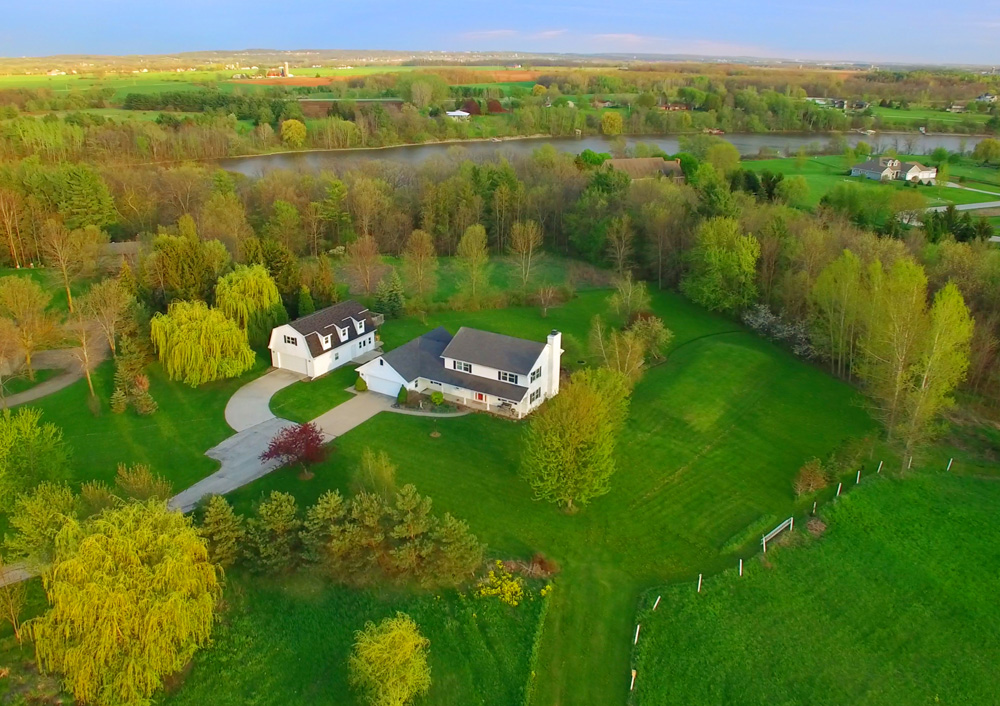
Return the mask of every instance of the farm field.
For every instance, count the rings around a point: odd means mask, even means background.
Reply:
[[[821,538],[808,540],[805,531],[797,531],[791,546],[767,551],[767,562],[751,560],[742,579],[733,571],[706,580],[700,595],[691,583],[666,587],[645,594],[635,665],[638,671],[634,704],[660,706],[685,705],[720,706],[737,703],[746,706],[810,703],[819,706],[906,704],[987,704],[996,702],[996,667],[1000,653],[995,637],[1000,631],[995,599],[1000,587],[997,573],[983,570],[1000,562],[1000,531],[995,520],[1000,501],[1000,483],[940,473],[900,479],[878,478],[855,489],[821,514],[828,527]],[[663,598],[655,613],[648,608],[659,593]]]
[[[762,517],[787,514],[799,508],[791,492],[791,478],[806,459],[827,455],[846,440],[871,432],[874,425],[858,405],[855,391],[724,319],[710,314],[672,293],[655,294],[653,307],[677,336],[667,362],[650,370],[635,389],[629,422],[618,447],[619,468],[609,493],[573,516],[533,499],[529,487],[518,476],[522,424],[481,415],[441,419],[382,414],[336,440],[336,453],[316,470],[316,478],[303,483],[292,473],[276,472],[234,493],[231,499],[241,512],[272,489],[288,490],[308,505],[327,488],[347,489],[364,447],[386,450],[399,467],[397,483],[414,483],[419,491],[433,498],[435,510],[463,517],[497,557],[524,557],[540,551],[561,564],[542,636],[536,703],[620,704],[626,695],[629,654],[628,634],[639,594],[651,585],[718,570],[732,562],[732,541]],[[583,347],[591,316],[605,310],[606,291],[589,291],[542,318],[535,308],[517,308],[469,313],[447,311],[429,315],[425,323],[411,317],[386,323],[381,334],[389,349],[433,327],[466,325],[540,339],[553,327],[563,331],[566,363],[584,359]],[[224,679],[215,685],[221,694],[231,688]],[[254,620],[274,620],[260,613]],[[220,637],[217,649],[228,649]]]
[[[948,124],[960,124],[969,122],[984,124],[991,116],[987,113],[952,113],[940,109],[926,108],[913,108],[907,109],[889,108],[873,105],[871,108],[876,117],[897,122],[911,122],[925,124],[931,121]]]

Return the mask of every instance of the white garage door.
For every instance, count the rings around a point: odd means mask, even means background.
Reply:
[[[366,382],[367,382],[369,390],[394,397],[398,395],[401,384],[399,381],[382,378],[368,372]]]
[[[287,354],[278,353],[279,358],[276,367],[307,375],[307,360]]]

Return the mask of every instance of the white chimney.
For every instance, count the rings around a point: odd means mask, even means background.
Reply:
[[[547,337],[547,342],[549,349],[549,369],[548,371],[549,379],[546,392],[548,397],[555,396],[559,391],[561,362],[561,356],[563,352],[561,348],[561,333],[553,329]]]

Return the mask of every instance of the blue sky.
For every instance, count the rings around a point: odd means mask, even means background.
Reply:
[[[494,50],[599,53],[603,52],[773,56],[808,59],[855,59],[865,61],[923,61],[937,63],[1000,63],[1000,3],[995,0],[835,0],[817,3],[813,0],[571,0],[478,2],[474,0],[328,0],[324,2],[233,0],[0,0],[0,56],[38,56],[68,53],[115,54],[151,54],[183,51],[248,48],[309,49]]]

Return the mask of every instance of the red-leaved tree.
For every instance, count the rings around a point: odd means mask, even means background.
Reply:
[[[271,440],[267,449],[260,457],[261,461],[279,460],[282,465],[299,464],[302,468],[304,475],[309,474],[308,467],[323,460],[327,456],[322,433],[316,425],[311,423],[297,425],[283,429]]]

